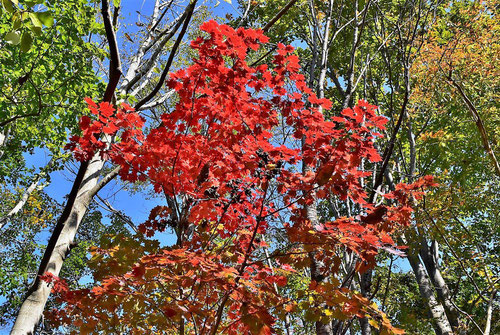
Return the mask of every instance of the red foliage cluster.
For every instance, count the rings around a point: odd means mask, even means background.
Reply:
[[[121,246],[137,256],[117,258],[117,251],[96,253],[102,262],[101,267],[111,271],[110,262],[125,270],[100,279],[101,285],[81,293],[80,299],[66,300],[68,309],[57,316],[62,323],[84,315],[93,327],[103,327],[101,320],[121,319],[116,310],[134,310],[135,317],[122,312],[121,321],[129,324],[132,333],[170,322],[177,325],[183,317],[201,333],[212,333],[219,328],[232,334],[271,332],[276,317],[290,312],[290,304],[273,285],[287,286],[286,276],[307,266],[311,250],[324,266],[321,270],[326,277],[336,274],[339,264],[338,247],[344,247],[359,256],[358,271],[374,264],[374,257],[380,248],[394,245],[390,235],[396,227],[409,223],[408,197],[417,189],[431,182],[428,178],[414,185],[400,185],[391,196],[402,202],[402,206],[388,208],[369,204],[361,180],[371,174],[360,168],[362,160],[373,163],[381,160],[374,143],[387,120],[376,114],[376,107],[362,101],[328,121],[319,110],[331,108],[331,101],[317,97],[307,86],[291,46],[279,45],[271,65],[249,66],[246,60],[249,50],[257,50],[267,39],[260,30],[237,29],[210,21],[200,27],[209,36],[196,38],[190,46],[199,53],[192,66],[171,74],[167,85],[176,91],[179,99],[174,110],[161,116],[161,124],[147,134],[143,133],[145,120],[124,103],[116,112],[109,104],[87,101],[96,121],[84,116],[80,124],[84,135],[73,137],[70,147],[79,160],[88,160],[97,152],[119,165],[121,179],[132,182],[149,181],[156,191],[166,196],[169,206],[155,208],[148,221],[140,226],[141,232],[149,236],[170,226],[177,234],[177,245],[169,248],[130,247],[130,241]],[[366,215],[321,223],[309,221],[304,208],[316,201],[334,195],[343,200],[349,198],[363,209]],[[366,300],[338,288],[322,296],[330,309],[340,308],[346,315],[362,315],[372,313]],[[272,256],[283,266],[272,270],[262,258],[262,248],[267,246],[263,238],[272,226],[282,229],[291,246],[289,250],[275,250]],[[102,134],[119,138],[110,145],[100,139]],[[278,215],[283,215],[287,222],[279,228]],[[312,290],[324,290],[324,285],[313,285]],[[140,308],[130,303],[131,297],[140,303]],[[218,311],[222,308],[224,316],[222,323]]]

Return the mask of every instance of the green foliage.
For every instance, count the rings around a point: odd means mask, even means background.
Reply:
[[[96,11],[94,6],[83,0],[73,1],[49,1],[21,2],[14,12],[3,11],[0,16],[0,34],[5,41],[0,51],[0,70],[3,75],[0,79],[0,133],[7,138],[1,147],[0,176],[1,180],[10,175],[12,171],[27,172],[24,163],[23,154],[32,153],[37,148],[43,148],[55,155],[59,155],[69,132],[74,131],[77,125],[76,121],[83,112],[83,98],[87,96],[96,96],[101,90],[103,85],[94,70],[92,60],[104,57],[104,52],[91,41],[103,31],[95,19]],[[37,10],[44,7],[44,11]]]

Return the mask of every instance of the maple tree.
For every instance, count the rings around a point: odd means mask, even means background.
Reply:
[[[142,2],[7,0],[2,2],[0,64],[4,69],[0,139],[0,190],[5,199],[0,209],[0,310],[0,334],[10,328],[11,334],[112,333],[260,333],[336,335],[398,332],[398,327],[410,334],[498,334],[498,207],[498,61],[498,7],[493,0],[376,0],[281,0],[267,1],[155,0]],[[234,29],[211,22],[201,31],[198,25],[221,14],[219,18]],[[433,183],[427,175],[435,176],[440,184],[422,196],[420,188]],[[71,139],[70,152],[64,148],[69,133],[81,135]],[[59,191],[72,188],[65,199]]]
[[[334,278],[340,262],[335,252],[341,247],[358,256],[356,271],[361,272],[374,265],[376,256],[381,248],[398,253],[390,234],[397,228],[408,224],[411,216],[410,203],[421,197],[421,187],[433,185],[432,178],[426,177],[411,185],[401,184],[384,197],[397,200],[397,206],[371,205],[360,180],[371,173],[360,169],[361,161],[377,162],[381,159],[374,144],[387,119],[376,114],[376,107],[360,100],[354,108],[346,108],[338,115],[326,121],[321,111],[331,108],[329,99],[319,98],[306,84],[292,47],[279,44],[271,65],[249,66],[246,61],[249,50],[257,50],[267,39],[260,30],[233,28],[209,20],[199,28],[207,34],[190,43],[198,54],[190,67],[173,72],[166,84],[177,92],[178,100],[174,110],[161,116],[161,125],[144,134],[145,119],[124,102],[115,108],[108,102],[96,103],[87,99],[93,118],[83,116],[80,122],[82,136],[73,136],[69,147],[80,161],[89,160],[96,152],[120,166],[120,178],[130,182],[150,182],[156,192],[164,195],[167,205],[155,208],[134,238],[116,237],[93,251],[97,285],[91,289],[70,291],[63,281],[49,274],[41,278],[52,284],[66,305],[65,310],[53,311],[52,318],[57,325],[70,323],[84,334],[94,330],[160,333],[194,331],[201,334],[230,333],[272,333],[277,319],[300,308],[306,308],[325,322],[333,317],[369,317],[372,325],[386,332],[401,332],[391,326],[389,320],[366,298],[341,286]],[[324,264],[323,275],[331,279],[320,283],[312,281],[309,286],[310,304],[302,307],[280,295],[279,287],[287,286],[287,276],[309,265],[308,258],[311,253]],[[305,214],[304,206],[332,194],[351,200],[362,208],[365,214],[312,224]],[[264,238],[271,229],[281,229],[292,246],[286,250],[270,249],[270,255],[280,268],[272,269],[262,258],[263,250],[270,248]],[[175,230],[177,241],[174,246],[166,247],[149,238],[168,228]],[[109,145],[101,140],[101,134],[117,137],[117,141]],[[288,218],[284,223],[277,220],[278,215]]]

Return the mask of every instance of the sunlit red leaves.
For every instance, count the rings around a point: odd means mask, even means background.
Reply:
[[[66,282],[58,277],[48,272],[44,273],[41,277],[40,275],[40,280],[52,285],[52,288],[53,292],[60,293],[66,293],[70,290]]]
[[[398,225],[407,223],[411,214],[409,198],[418,198],[421,187],[431,185],[431,181],[426,179],[413,185],[399,185],[391,196],[402,204],[398,207],[374,207],[366,203],[367,196],[360,180],[371,174],[361,169],[361,161],[377,162],[381,159],[375,147],[375,141],[387,120],[377,115],[377,107],[362,101],[328,121],[320,110],[332,108],[329,99],[319,99],[306,84],[292,47],[279,44],[271,66],[250,67],[246,61],[247,53],[268,40],[260,30],[237,29],[210,21],[199,27],[208,34],[192,42],[191,47],[199,53],[190,67],[173,72],[166,84],[178,94],[178,102],[173,110],[160,116],[162,123],[147,134],[143,133],[145,120],[124,103],[116,109],[108,104],[86,100],[95,119],[84,117],[81,121],[82,137],[73,137],[70,146],[78,160],[88,160],[97,152],[119,165],[122,179],[133,182],[148,180],[156,192],[166,195],[172,203],[182,199],[182,206],[156,206],[147,222],[139,226],[140,233],[150,236],[171,226],[178,234],[178,246],[174,248],[144,248],[131,242],[96,252],[94,261],[99,285],[89,292],[81,292],[82,298],[63,321],[81,317],[97,320],[119,308],[125,308],[131,315],[124,314],[123,319],[135,331],[140,331],[143,323],[175,326],[182,316],[194,324],[198,321],[209,329],[216,319],[216,311],[221,301],[227,300],[227,316],[221,331],[236,334],[249,331],[255,334],[272,333],[274,318],[269,311],[287,308],[286,302],[274,288],[287,286],[287,275],[293,270],[309,266],[305,255],[311,251],[323,261],[325,275],[337,273],[340,261],[335,253],[340,246],[359,256],[358,271],[373,265],[379,249],[393,246],[390,234]],[[287,210],[290,218],[283,227],[298,256],[277,257],[283,267],[275,273],[256,256],[266,245],[262,238],[278,213]],[[303,208],[317,199],[326,198],[336,194],[341,200],[351,199],[365,214],[355,218],[342,218],[312,226]],[[369,304],[339,290],[331,303],[342,302],[342,311],[351,315],[358,315]],[[280,126],[291,134],[284,143],[275,132]],[[117,140],[109,146],[102,136],[117,136]],[[277,206],[271,197],[279,197],[284,205]],[[189,239],[183,238],[190,231]]]
[[[134,136],[137,136],[140,140],[142,133],[141,129],[145,120],[133,112],[133,110],[128,104],[122,104],[117,110],[109,103],[103,102],[98,105],[89,98],[84,99],[88,104],[89,108],[93,114],[98,116],[98,119],[93,121],[89,116],[83,116],[80,121],[80,128],[82,132],[82,136],[71,136],[71,141],[66,147],[74,152],[74,156],[79,160],[90,160],[97,151],[104,157],[109,153],[113,154],[118,150],[112,151],[103,141],[102,136],[116,135],[120,129],[121,142],[117,147],[128,147]]]

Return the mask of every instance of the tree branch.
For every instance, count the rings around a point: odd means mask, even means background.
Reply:
[[[193,0],[188,6],[186,10],[186,15],[183,26],[173,46],[168,59],[165,67],[156,86],[154,88],[147,96],[137,103],[136,107],[134,108],[139,109],[153,98],[159,91],[163,85],[167,76],[171,66],[176,53],[184,36],[186,32],[192,16],[197,0]]]
[[[134,223],[120,211],[116,209],[105,199],[104,199],[97,194],[96,196],[105,206],[107,210],[116,215],[122,220],[130,226],[132,230],[136,233],[138,233],[138,231]]]
[[[456,88],[467,107],[472,117],[475,122],[479,132],[483,146],[490,157],[496,173],[500,178],[500,165],[490,144],[489,141],[488,135],[483,122],[477,110],[472,102],[466,94],[460,84],[453,78],[451,72],[447,79],[449,80],[448,84]]]
[[[262,29],[265,34],[282,16],[298,1],[296,0],[290,0],[288,4],[279,11],[274,18],[269,21]]]
[[[107,0],[102,0],[101,13],[103,17],[103,21],[108,42],[110,52],[109,79],[108,84],[105,91],[103,101],[106,102],[111,102],[113,96],[119,80],[122,74],[120,57],[115,33],[111,20],[109,10],[109,4]]]

